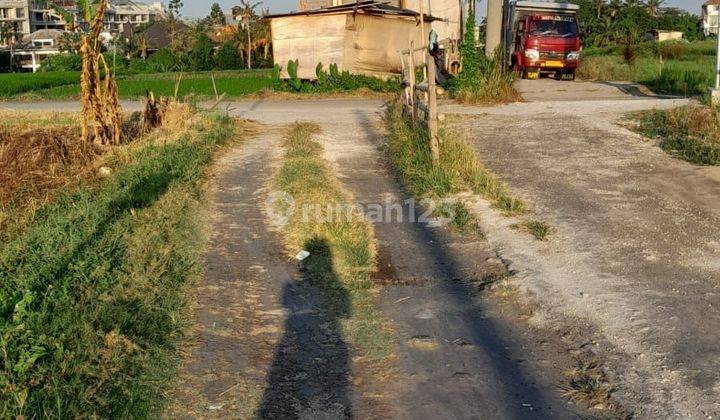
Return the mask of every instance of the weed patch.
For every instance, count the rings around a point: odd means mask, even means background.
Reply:
[[[576,368],[564,373],[569,383],[565,387],[564,396],[577,403],[585,405],[591,409],[608,415],[612,418],[624,419],[633,418],[629,414],[613,401],[611,396],[613,388],[606,376],[598,360],[590,356],[586,356],[579,359]]]
[[[499,48],[495,51],[494,57],[489,59],[479,51],[475,41],[475,18],[474,13],[470,13],[466,20],[466,30],[461,48],[462,64],[462,69],[458,77],[450,81],[446,86],[458,101],[467,103],[484,104],[501,103],[521,101],[522,97],[514,87],[515,74],[504,71],[502,52]]]
[[[395,167],[415,195],[422,197],[446,197],[451,194],[469,191],[483,196],[505,213],[511,215],[524,213],[526,209],[525,204],[519,199],[514,197],[503,183],[479,162],[475,153],[461,134],[447,131],[440,134],[442,138],[440,164],[433,165],[428,143],[428,132],[420,126],[414,127],[407,117],[403,115],[400,105],[390,104],[386,113],[385,120],[388,131],[388,152]]]
[[[0,401],[0,417],[44,418],[109,417],[143,418],[156,416],[163,403],[163,390],[173,372],[184,325],[185,292],[187,284],[198,275],[202,240],[197,212],[201,202],[201,181],[217,147],[229,139],[232,128],[229,119],[205,119],[196,128],[171,141],[165,138],[132,147],[126,162],[120,159],[113,175],[101,183],[84,185],[60,194],[55,200],[38,211],[32,224],[19,236],[0,248]]]
[[[659,138],[661,147],[668,152],[690,162],[705,165],[720,165],[720,110],[707,106],[691,105],[668,110],[654,110],[636,114],[639,124],[636,130],[644,135],[654,138]]]
[[[540,241],[545,241],[551,232],[551,228],[546,222],[537,220],[528,220],[517,224],[513,225],[514,228],[522,230],[527,232]]]

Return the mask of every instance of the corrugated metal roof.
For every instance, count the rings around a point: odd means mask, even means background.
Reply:
[[[268,19],[295,16],[303,16],[329,14],[348,13],[362,13],[378,15],[408,17],[419,18],[420,14],[413,10],[395,7],[385,3],[372,0],[366,0],[353,3],[295,12],[279,14],[274,14],[266,16]],[[425,14],[424,19],[429,22],[441,19]]]

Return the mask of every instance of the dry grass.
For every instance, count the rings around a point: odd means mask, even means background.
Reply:
[[[564,373],[568,381],[568,385],[564,387],[564,391],[563,395],[576,403],[582,404],[605,417],[616,419],[627,419],[633,417],[619,406],[612,398],[613,387],[609,381],[599,361],[595,358],[589,355],[578,360],[577,366],[571,370]]]
[[[129,116],[124,124],[124,137],[125,145],[117,147],[101,147],[81,141],[80,118],[79,114],[63,113],[21,113],[17,111],[0,111],[0,212],[0,242],[8,240],[21,232],[23,226],[34,217],[35,212],[51,201],[57,192],[73,187],[81,181],[99,177],[101,167],[105,170],[130,163],[133,151],[155,141],[165,144],[191,131],[198,135],[197,124],[204,124],[205,119],[195,117],[187,104],[171,102],[164,116],[163,126],[132,144],[138,137],[147,131],[135,116]]]
[[[51,199],[55,190],[74,185],[80,180],[93,173],[93,163],[103,153],[97,147],[84,144],[79,140],[80,134],[78,127],[59,126],[51,128],[37,128],[18,133],[14,130],[4,129],[0,132],[0,239],[6,239],[16,234],[27,219],[31,218],[35,211]]]

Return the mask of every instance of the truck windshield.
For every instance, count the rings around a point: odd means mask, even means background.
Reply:
[[[528,27],[528,33],[531,35],[547,36],[570,37],[574,37],[578,36],[578,28],[577,23],[574,18],[566,17],[561,17],[536,19],[530,20]]]

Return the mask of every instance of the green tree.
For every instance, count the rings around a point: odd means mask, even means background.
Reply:
[[[215,63],[217,68],[223,70],[240,69],[242,66],[242,61],[239,55],[237,50],[233,44],[229,42],[224,42],[221,46],[216,53],[215,58]]]
[[[226,23],[225,15],[221,7],[218,3],[213,3],[211,7],[210,15],[208,16],[207,21],[210,25],[225,25]]]
[[[238,31],[238,45],[245,44],[245,49],[247,60],[247,68],[250,69],[252,65],[253,38],[257,39],[261,32],[266,31],[266,27],[261,20],[256,11],[256,9],[262,2],[251,3],[246,0],[241,0],[241,5],[232,8],[232,17],[241,19],[241,29],[244,29],[244,33],[246,42],[241,41],[243,31]]]
[[[213,44],[209,37],[202,32],[198,37],[195,44],[189,54],[190,63],[194,70],[199,71],[205,71],[212,70],[215,64],[213,52]]]

